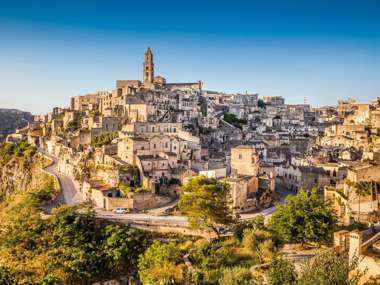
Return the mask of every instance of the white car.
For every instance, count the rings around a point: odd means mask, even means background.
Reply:
[[[127,208],[115,208],[114,210],[113,208],[113,213],[120,214],[124,214],[129,213],[129,209]]]

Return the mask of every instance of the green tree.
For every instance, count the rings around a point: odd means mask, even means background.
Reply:
[[[269,285],[296,285],[297,283],[297,276],[294,265],[291,261],[284,259],[280,257],[278,257],[272,261],[269,267],[267,275]]]
[[[229,185],[225,182],[219,182],[214,179],[207,178],[204,176],[197,176],[189,179],[189,181],[182,187],[182,191],[178,205],[180,210],[188,216],[190,227],[198,229],[211,229],[217,236],[219,240],[220,236],[219,231],[219,225],[230,225],[233,221],[232,211],[229,205],[230,189]]]
[[[285,204],[279,205],[269,221],[269,228],[275,232],[284,242],[298,243],[313,242],[320,244],[330,242],[332,238],[333,229],[336,223],[336,219],[330,206],[319,197],[316,189],[313,189],[309,192],[301,190],[296,196],[288,196]]]
[[[257,285],[262,284],[262,280],[259,278],[254,276],[252,273],[249,268],[247,268],[235,266],[236,267],[225,268],[223,271],[221,279],[219,280],[219,284],[222,285]]]
[[[332,250],[322,252],[318,253],[315,257],[305,262],[302,267],[299,277],[298,284],[307,285],[355,285],[359,284],[359,281],[362,276],[362,272],[358,271],[357,268],[358,262],[354,259],[350,264],[346,255],[338,254]]]
[[[174,242],[162,243],[158,241],[154,241],[152,245],[140,256],[138,264],[138,271],[140,279],[143,284],[151,285],[172,284],[182,284],[185,274],[185,266],[182,262],[182,258],[179,250],[177,246]]]
[[[132,273],[136,268],[138,256],[142,253],[145,246],[144,237],[141,231],[123,226],[115,225],[107,225],[101,224],[97,221],[93,210],[86,208],[80,208],[64,206],[55,210],[49,224],[49,241],[51,245],[49,265],[53,268],[64,272],[65,282],[79,284],[87,284],[100,278],[111,277],[118,274]]]
[[[248,123],[247,122],[247,121],[243,119],[238,119],[234,114],[230,113],[224,113],[223,116],[223,120],[231,124],[240,129],[242,129],[242,126]]]
[[[266,106],[265,102],[261,99],[259,99],[258,102],[258,107],[262,109],[264,109]]]
[[[102,241],[100,251],[104,257],[109,271],[116,273],[131,273],[137,266],[139,254],[142,254],[146,246],[143,232],[138,230],[119,225],[107,225],[102,228],[100,233]]]

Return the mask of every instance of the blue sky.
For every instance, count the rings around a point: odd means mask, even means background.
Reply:
[[[314,105],[334,104],[340,98],[351,96],[360,101],[368,101],[380,95],[380,1],[374,0],[317,0],[268,0],[264,1],[246,0],[225,1],[221,0],[132,1],[100,0],[55,1],[36,0],[32,1],[0,0],[0,107],[7,108],[13,107],[38,113],[45,113],[55,106],[68,106],[70,97],[100,90],[112,89],[116,79],[141,79],[143,53],[149,45],[155,54],[156,73],[165,76],[169,82],[203,80],[205,89],[232,92],[256,92],[263,96],[284,96],[289,103],[303,102],[305,98]]]

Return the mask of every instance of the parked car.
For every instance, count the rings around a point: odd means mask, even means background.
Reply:
[[[128,208],[116,208],[111,212],[118,214],[125,214],[130,212]]]

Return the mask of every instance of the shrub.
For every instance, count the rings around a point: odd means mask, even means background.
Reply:
[[[222,273],[222,277],[220,278],[219,283],[221,285],[256,285],[262,284],[262,280],[254,276],[250,270],[251,269],[240,267],[233,267],[229,268],[225,268]]]
[[[279,257],[275,259],[271,262],[271,263],[268,270],[268,279],[269,285],[296,285],[297,283],[297,276],[294,265],[291,261]]]

